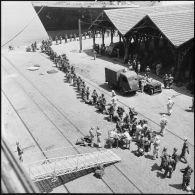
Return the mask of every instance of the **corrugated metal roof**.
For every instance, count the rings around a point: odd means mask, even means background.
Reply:
[[[186,10],[184,11],[180,11],[168,12],[158,13],[154,14],[154,13],[148,15],[150,18],[160,30],[173,44],[173,45],[178,46],[194,37],[194,11],[192,10]]]
[[[156,13],[168,11],[169,11],[188,10],[190,10],[188,9],[194,10],[194,5],[192,1],[192,4],[171,5],[163,6],[158,6],[139,8],[130,8],[111,10],[104,10],[105,13],[114,25],[119,31],[122,35],[124,35],[133,27],[144,17],[148,14],[152,13]]]

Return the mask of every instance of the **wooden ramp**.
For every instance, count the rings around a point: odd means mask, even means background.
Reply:
[[[69,156],[61,157],[59,158],[49,159],[44,162],[43,161],[29,164],[28,165],[24,165],[27,169],[30,176],[33,181],[36,182],[38,181],[56,177],[74,172],[76,172],[87,169],[95,167],[99,164],[108,164],[117,162],[122,160],[115,153],[110,150],[100,150],[102,151],[98,151],[91,153],[87,153]]]

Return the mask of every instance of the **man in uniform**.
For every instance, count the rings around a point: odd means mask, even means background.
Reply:
[[[101,145],[101,138],[102,132],[98,126],[97,127],[96,133],[97,137],[97,144],[99,148],[103,147]]]
[[[83,83],[82,91],[81,92],[81,96],[83,100],[84,100],[84,99],[86,92],[85,84]]]
[[[169,178],[171,178],[173,170],[174,159],[171,158],[171,155],[168,155],[167,162],[165,163],[165,167],[164,178],[166,178],[169,173]]]
[[[184,138],[184,143],[182,149],[182,151],[180,157],[180,161],[185,162],[183,163],[187,163],[187,161],[186,156],[188,152],[189,155],[189,145],[187,141],[187,138]]]
[[[172,85],[172,84],[174,80],[174,77],[170,74],[169,73],[168,80],[168,84],[170,90]]]
[[[95,89],[94,88],[92,95],[91,95],[93,99],[93,104],[96,104],[98,96],[98,95]]]
[[[76,34],[74,33],[73,37],[74,35],[74,41],[76,41]]]
[[[67,33],[66,35],[65,33],[65,43],[67,43],[68,37]]]
[[[176,166],[179,160],[179,156],[177,152],[177,148],[174,148],[173,150],[172,159],[174,159],[173,170],[174,172],[176,168]]]
[[[173,106],[174,104],[174,102],[170,96],[168,99],[167,108],[167,112],[169,116],[171,115]]]
[[[147,66],[145,72],[146,70],[146,75],[149,76],[151,71],[149,67],[150,66]]]
[[[160,121],[161,130],[160,133],[163,137],[165,133],[165,129],[166,127],[168,122],[165,116],[165,115],[164,113]]]
[[[60,43],[61,45],[62,43],[62,36],[59,37]]]
[[[89,87],[87,87],[86,92],[86,99],[89,100],[90,93],[89,88]]]
[[[168,84],[168,82],[169,78],[167,74],[165,74],[165,76],[163,78],[164,84],[164,88],[167,88]]]
[[[20,144],[18,143],[20,142],[16,142],[18,155],[20,161],[23,162],[23,158],[22,157],[23,151]]]
[[[95,135],[94,128],[90,127],[92,128],[89,130],[89,132],[91,139],[91,147],[94,147],[94,141]]]
[[[72,37],[73,37],[72,33],[68,36],[70,37],[70,41],[72,41]]]
[[[168,156],[167,152],[167,148],[165,147],[164,146],[162,153],[160,157],[161,157],[161,164],[159,168],[159,169],[161,172],[163,168],[164,169],[166,166]]]
[[[118,99],[114,90],[112,90],[112,97],[111,102],[113,106],[114,110],[116,110],[118,102]]]
[[[55,37],[56,45],[58,44],[58,37],[57,36]]]
[[[156,158],[158,158],[159,154],[160,145],[160,141],[159,136],[156,136],[153,144],[154,145],[153,156],[154,161]]]
[[[190,166],[189,164],[186,168],[182,169],[181,170],[182,174],[183,172],[183,177],[182,186],[183,190],[191,191],[189,190],[191,190],[189,184],[190,186],[190,183],[191,175],[193,171],[191,167]]]

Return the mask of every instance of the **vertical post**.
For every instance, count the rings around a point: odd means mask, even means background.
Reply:
[[[121,34],[119,34],[119,42],[121,42]]]
[[[102,45],[104,45],[104,29],[102,29]]]
[[[95,30],[93,30],[93,50],[95,47]]]
[[[78,21],[79,33],[79,37],[80,45],[80,49],[79,51],[81,54],[82,50],[82,39],[81,26],[81,22],[80,17]]]
[[[111,43],[113,43],[113,30],[111,30]]]

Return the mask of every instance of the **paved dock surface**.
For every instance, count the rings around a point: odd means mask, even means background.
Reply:
[[[24,48],[20,48],[14,51],[4,51],[2,58],[2,119],[5,130],[4,134],[13,151],[16,151],[16,141],[19,141],[23,148],[25,148],[23,157],[25,163],[28,163],[47,158],[97,151],[97,148],[85,147],[74,147],[77,139],[88,134],[89,129],[98,125],[103,131],[102,140],[106,139],[109,130],[115,127],[115,124],[105,120],[106,115],[99,114],[94,107],[84,104],[78,94],[75,88],[65,81],[64,73],[60,71],[49,75],[46,71],[53,69],[57,70],[45,54],[35,53],[26,53]],[[131,152],[137,149],[137,146],[133,143],[130,151],[121,149],[112,149],[122,160],[121,162],[110,166],[105,169],[105,174],[102,180],[96,179],[92,173],[74,180],[56,188],[51,192],[93,193],[186,193],[179,188],[182,181],[182,175],[179,170],[187,165],[179,162],[176,170],[171,178],[161,179],[162,173],[157,170],[160,160],[151,160],[152,151],[145,157],[137,157]],[[159,131],[160,112],[166,112],[167,97],[178,94],[174,99],[175,103],[173,110],[173,114],[168,119],[168,127],[169,131],[166,132],[165,137],[161,138],[161,147],[168,146],[168,152],[172,154],[173,148],[175,145],[180,153],[182,146],[184,137],[188,137],[190,144],[190,153],[188,160],[194,168],[194,113],[185,111],[191,104],[191,97],[187,94],[170,89],[172,90],[165,90],[160,94],[152,96],[138,92],[136,96],[132,97],[124,97],[118,94],[120,102],[124,104],[135,108],[140,113],[139,118],[146,117],[150,119],[149,124],[153,130]],[[59,53],[66,52],[71,64],[75,64],[76,71],[83,76],[91,90],[95,87],[99,94],[105,92],[107,100],[110,100],[110,96],[111,92],[104,86],[104,66],[111,66],[113,62],[120,63],[103,57],[98,57],[95,62],[90,54],[90,48],[92,44],[92,39],[83,40],[83,47],[87,52],[79,53],[78,48],[79,42],[74,42],[55,46],[54,44],[53,49]],[[40,68],[36,71],[30,71],[26,69],[35,64],[39,64]],[[194,173],[191,180],[191,188],[194,189]],[[65,147],[55,152],[51,150]]]

